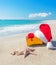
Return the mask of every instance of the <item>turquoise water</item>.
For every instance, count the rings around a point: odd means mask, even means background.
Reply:
[[[0,20],[0,27],[8,26],[15,25],[20,25],[33,24],[37,24],[41,22],[40,20]]]
[[[42,21],[40,20],[0,20],[0,37],[4,36],[13,35],[21,33],[31,32],[36,30],[38,28],[38,24],[42,23]]]

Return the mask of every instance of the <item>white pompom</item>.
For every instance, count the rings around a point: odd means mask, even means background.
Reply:
[[[47,44],[47,48],[50,49],[54,48],[53,47],[53,46],[52,42],[48,42]]]

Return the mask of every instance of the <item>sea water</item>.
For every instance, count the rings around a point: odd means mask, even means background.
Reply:
[[[18,34],[29,32],[33,32],[33,31],[37,30],[38,26],[38,24],[39,24],[43,21],[39,20],[0,20],[0,37],[8,36]]]

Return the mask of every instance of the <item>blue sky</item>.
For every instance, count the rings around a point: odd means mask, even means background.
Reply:
[[[56,19],[56,0],[0,0],[0,19]]]

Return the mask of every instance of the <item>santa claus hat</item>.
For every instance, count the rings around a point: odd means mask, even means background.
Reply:
[[[39,26],[39,30],[38,30],[33,34],[40,39],[45,43],[46,43],[49,48],[49,42],[51,46],[52,45],[51,41],[52,37],[50,26],[47,24],[42,24]]]

